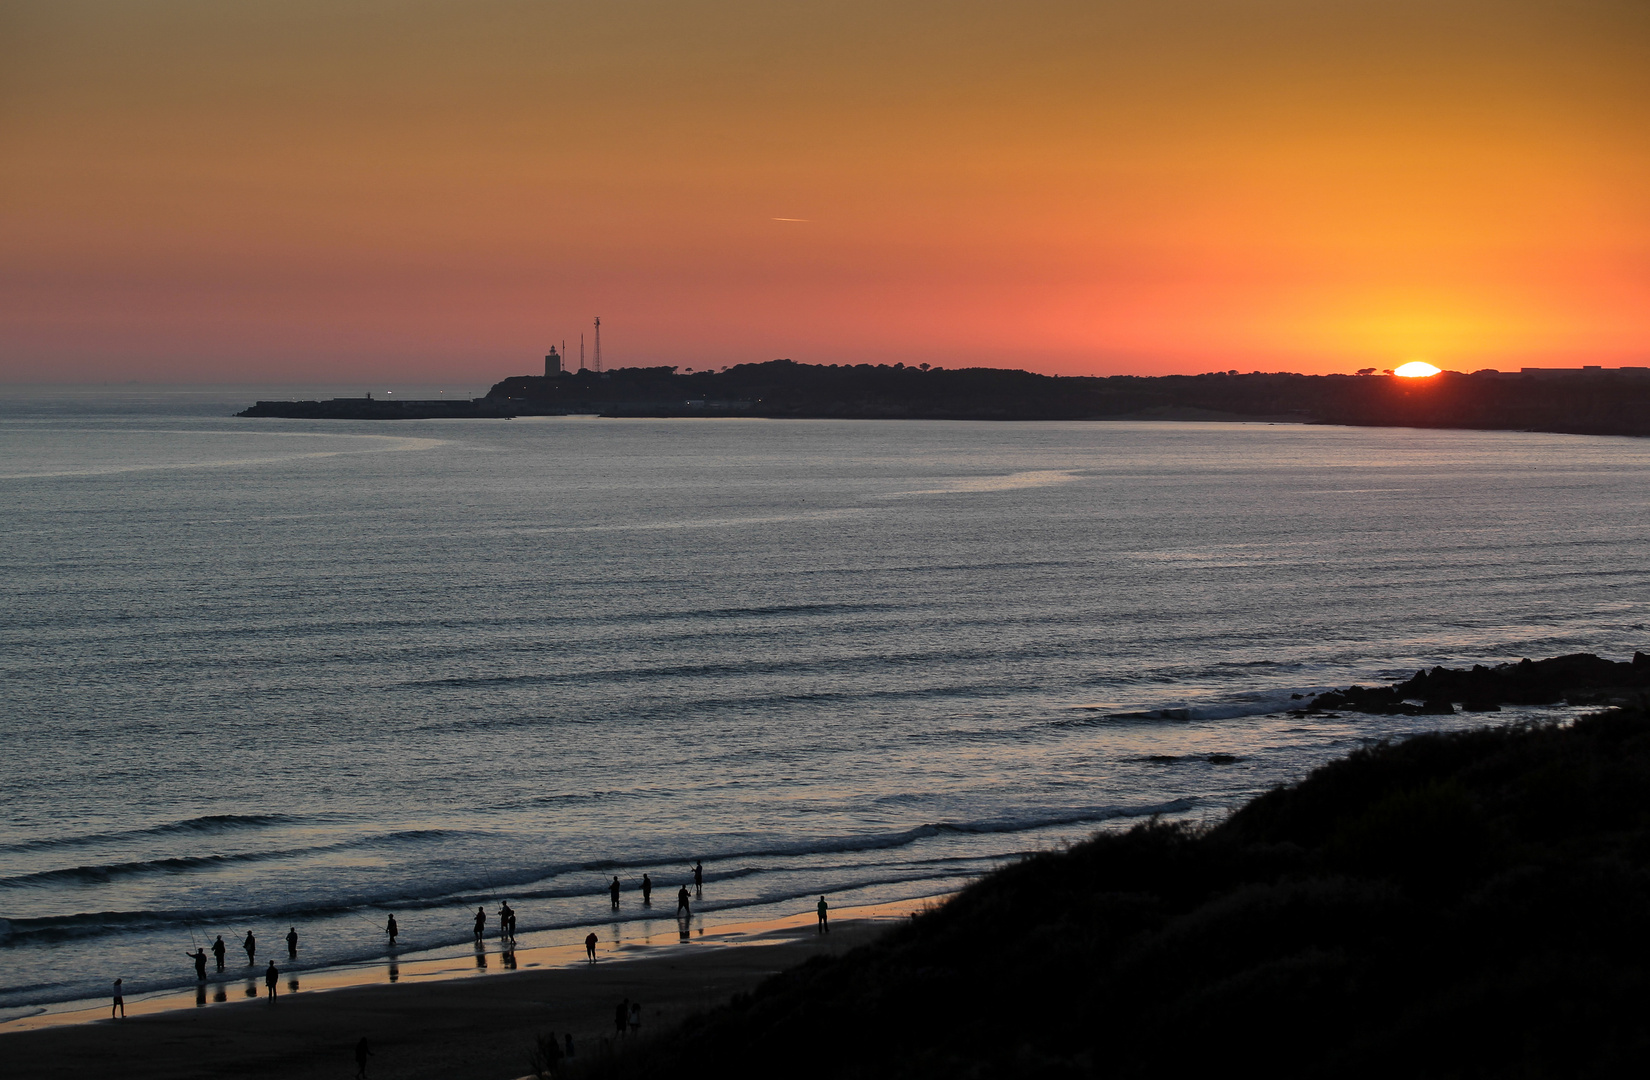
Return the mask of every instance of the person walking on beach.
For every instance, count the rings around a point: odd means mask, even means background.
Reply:
[[[644,873],[641,883],[641,889],[644,906],[650,906],[651,901],[652,883],[649,875]]]
[[[616,1006],[614,1015],[616,1036],[621,1038],[626,1033],[630,1011],[630,1004],[627,997]]]
[[[828,933],[829,928],[828,923],[828,905],[824,896],[821,896],[817,906],[817,921],[818,933]]]
[[[123,979],[117,978],[113,984],[113,993],[111,1011],[111,1019],[115,1018],[117,1009],[121,1018],[125,1018],[123,991]]]
[[[216,967],[218,972],[223,972],[225,968],[225,962],[226,946],[221,936],[219,934],[210,949],[216,958]]]
[[[363,1036],[356,1045],[354,1052],[355,1059],[358,1067],[356,1075],[357,1080],[365,1080],[367,1073],[367,1058],[373,1055],[367,1039]]]
[[[596,962],[596,947],[599,939],[595,932],[591,932],[587,936],[584,941],[587,953],[587,958],[590,963]]]
[[[207,960],[205,950],[198,948],[195,953],[187,954],[194,962],[197,980],[202,981],[207,979],[206,964]]]
[[[396,941],[398,934],[398,926],[395,917],[391,913],[385,928],[389,938],[389,944],[392,948],[396,946]]]
[[[297,955],[298,936],[296,932],[295,927],[291,927],[285,938],[289,953],[289,958],[295,959]]]
[[[243,947],[248,957],[249,966],[255,965],[256,941],[254,934],[249,930],[243,943]]]
[[[474,929],[475,939],[478,944],[482,942],[484,934],[486,919],[484,908],[478,905],[478,907],[474,922]]]
[[[279,972],[275,964],[271,959],[265,973],[265,981],[268,998],[272,1000],[277,996],[277,988]]]
[[[621,882],[619,878],[615,875],[609,887],[612,909],[617,910],[620,905]]]
[[[678,898],[677,914],[679,917],[685,912],[687,918],[691,919],[691,912],[689,892],[685,884],[679,889]]]

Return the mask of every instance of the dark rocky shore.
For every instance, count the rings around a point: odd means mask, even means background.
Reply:
[[[1549,705],[1563,703],[1578,705],[1644,703],[1650,692],[1650,656],[1637,651],[1630,662],[1614,662],[1586,653],[1488,667],[1476,664],[1470,669],[1432,668],[1393,686],[1368,688],[1356,686],[1311,697],[1304,712],[1337,710],[1392,715],[1397,714],[1420,715],[1498,711],[1502,705]]]
[[[591,1076],[984,1077],[1154,1077],[1261,1074],[1294,1077],[1614,1077],[1638,1071],[1650,1049],[1650,717],[1639,705],[1608,710],[1570,725],[1525,725],[1426,735],[1362,750],[1256,799],[1212,828],[1151,823],[1062,852],[1036,855],[985,878],[943,907],[864,949],[803,965],[671,1033],[645,1051],[582,1071]],[[1643,686],[1644,657],[1629,665],[1572,656],[1496,669],[1423,673],[1392,691],[1530,701]]]
[[[1650,369],[1599,371],[1560,375],[1448,372],[1429,379],[1365,376],[1232,373],[1154,377],[1057,377],[1005,369],[948,369],[894,365],[808,365],[779,360],[687,374],[669,366],[506,378],[482,397],[466,401],[389,401],[355,398],[297,402],[260,401],[239,416],[323,419],[406,419],[583,414],[659,417],[748,416],[800,418],[1038,420],[1079,419],[1245,419],[1361,425],[1524,430],[1613,435],[1650,435]]]

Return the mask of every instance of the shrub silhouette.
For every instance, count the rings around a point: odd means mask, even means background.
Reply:
[[[783,973],[723,1008],[695,1018],[639,1054],[590,1066],[585,1075],[856,1077],[1146,1077],[1255,1072],[1294,1077],[1612,1077],[1643,1064],[1650,1047],[1650,724],[1638,708],[1601,714],[1569,726],[1522,726],[1429,735],[1361,750],[1254,800],[1216,828],[1153,823],[1008,866],[870,946]]]

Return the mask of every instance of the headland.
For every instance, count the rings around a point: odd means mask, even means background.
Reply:
[[[1012,369],[879,365],[809,365],[777,360],[714,371],[682,372],[671,366],[513,376],[494,385],[486,396],[465,401],[393,401],[368,397],[296,402],[259,401],[238,416],[353,420],[510,417],[591,414],[619,417],[717,417],[998,420],[1222,420],[1535,431],[1604,435],[1650,435],[1650,368],[1447,372],[1425,379],[1380,374],[1319,376],[1235,371],[1181,376],[1053,377]]]
[[[1303,1077],[1615,1077],[1636,1070],[1650,1044],[1650,717],[1639,703],[1562,725],[1515,725],[1427,735],[1367,747],[1253,800],[1218,825],[1148,824],[1012,864],[855,953],[811,962],[680,1028],[635,1056],[605,1062],[586,1076],[757,1077],[783,1059],[787,1077],[1167,1077],[1217,1075]]]

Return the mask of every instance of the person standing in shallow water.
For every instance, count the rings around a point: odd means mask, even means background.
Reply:
[[[207,976],[206,967],[206,954],[204,950],[197,948],[196,953],[188,954],[194,962],[197,980],[202,981],[206,980]]]
[[[295,959],[297,954],[298,935],[296,933],[295,927],[291,927],[288,934],[285,938],[289,953],[289,958]]]
[[[677,913],[680,917],[685,911],[686,917],[691,918],[690,896],[685,884],[679,889],[678,896],[678,902]]]
[[[269,961],[265,974],[266,989],[268,998],[272,1000],[277,996],[277,988],[279,972],[273,961]]]
[[[254,934],[249,930],[243,943],[243,947],[248,957],[248,961],[249,965],[255,965],[256,941]]]
[[[616,910],[620,905],[620,900],[621,884],[619,878],[615,875],[609,887],[612,908]]]
[[[478,907],[474,922],[474,931],[475,939],[478,944],[482,942],[484,934],[486,919],[486,915],[483,907],[479,906]]]
[[[218,972],[223,972],[225,968],[225,962],[226,946],[221,936],[219,934],[210,949],[216,958],[216,967]]]
[[[817,906],[818,928],[818,933],[828,933],[828,905],[825,898],[821,896]]]
[[[703,880],[703,873],[702,860],[698,860],[692,869],[694,884],[696,892],[702,892]]]
[[[389,917],[385,928],[389,938],[389,944],[392,948],[396,946],[396,941],[398,934],[398,926],[396,920],[392,913]]]
[[[651,901],[652,883],[649,875],[644,873],[641,883],[641,889],[644,906],[650,906]]]

